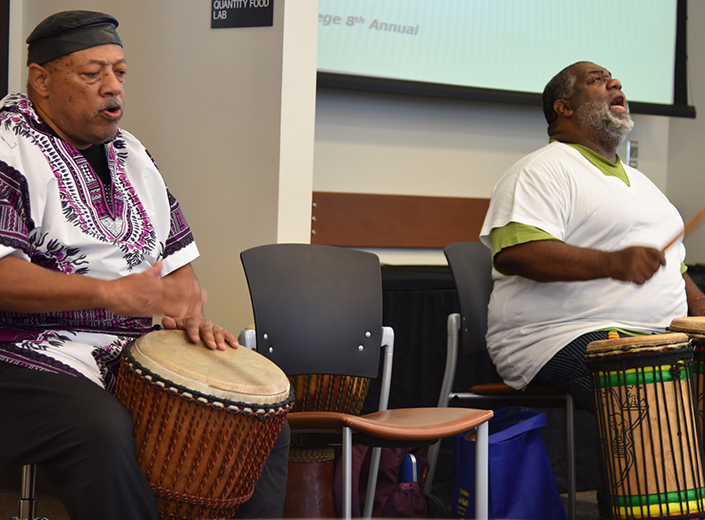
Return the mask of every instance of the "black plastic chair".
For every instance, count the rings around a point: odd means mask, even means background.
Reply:
[[[530,384],[521,391],[515,390],[503,383],[467,384],[469,392],[452,392],[458,356],[486,349],[487,316],[488,306],[493,285],[491,251],[480,242],[457,242],[447,246],[444,251],[455,282],[460,304],[460,314],[455,313],[448,316],[447,326],[448,332],[446,364],[438,407],[447,407],[452,399],[468,400],[495,401],[528,406],[547,405],[564,405],[566,413],[567,470],[568,474],[568,516],[570,520],[575,519],[576,493],[574,432],[574,405],[572,396],[562,389],[554,386]],[[429,449],[429,469],[424,491],[430,492],[440,445],[438,442]]]
[[[380,347],[384,350],[379,412],[359,416],[339,411],[293,411],[287,416],[292,432],[334,433],[339,445],[342,433],[343,459],[343,517],[351,518],[351,475],[353,442],[362,442],[372,446],[428,444],[439,439],[477,428],[478,469],[476,518],[487,518],[487,421],[494,415],[488,410],[431,407],[387,410],[392,365],[394,336],[392,329],[382,326],[382,290],[379,258],[371,253],[337,247],[305,244],[276,244],[257,247],[241,252],[241,258],[249,286],[256,329],[243,332],[240,337],[246,347],[256,342],[257,350],[278,365],[287,375],[320,374],[374,378],[379,374]],[[379,457],[379,448],[374,449],[364,512],[365,517],[371,516]]]

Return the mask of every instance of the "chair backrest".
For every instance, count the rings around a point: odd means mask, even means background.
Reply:
[[[488,306],[493,285],[491,251],[480,242],[457,242],[447,246],[444,251],[455,282],[460,304],[461,323],[460,338],[461,355],[465,355],[473,351],[486,350],[487,314]]]
[[[382,334],[382,290],[380,264],[377,256],[367,252],[330,246],[303,244],[273,244],[248,249],[240,254],[249,287],[254,316],[258,351],[276,364],[289,376],[304,374],[330,374],[375,378],[378,374]]]

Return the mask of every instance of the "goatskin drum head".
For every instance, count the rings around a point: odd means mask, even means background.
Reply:
[[[288,398],[290,391],[289,381],[283,371],[275,364],[260,354],[243,346],[236,348],[228,347],[225,351],[209,349],[203,342],[192,343],[184,331],[170,330],[160,330],[151,332],[137,339],[131,347],[130,353],[136,362],[154,374],[177,385],[205,394],[232,401],[256,404],[270,404],[282,402]]]

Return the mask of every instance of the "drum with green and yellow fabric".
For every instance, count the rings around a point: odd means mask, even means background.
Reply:
[[[693,395],[693,351],[688,335],[681,333],[666,334],[603,340],[587,345],[586,363],[592,375],[603,462],[603,471],[609,491],[613,518],[701,518],[705,510],[705,483],[702,460],[702,441],[699,433],[696,404]]]

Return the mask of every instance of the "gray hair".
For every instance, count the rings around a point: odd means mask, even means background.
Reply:
[[[573,95],[576,77],[573,73],[573,69],[580,64],[589,63],[585,61],[578,61],[564,68],[549,81],[545,87],[542,96],[544,116],[549,126],[549,133],[552,124],[557,120],[558,116],[554,109],[555,102],[559,99],[568,99]]]

